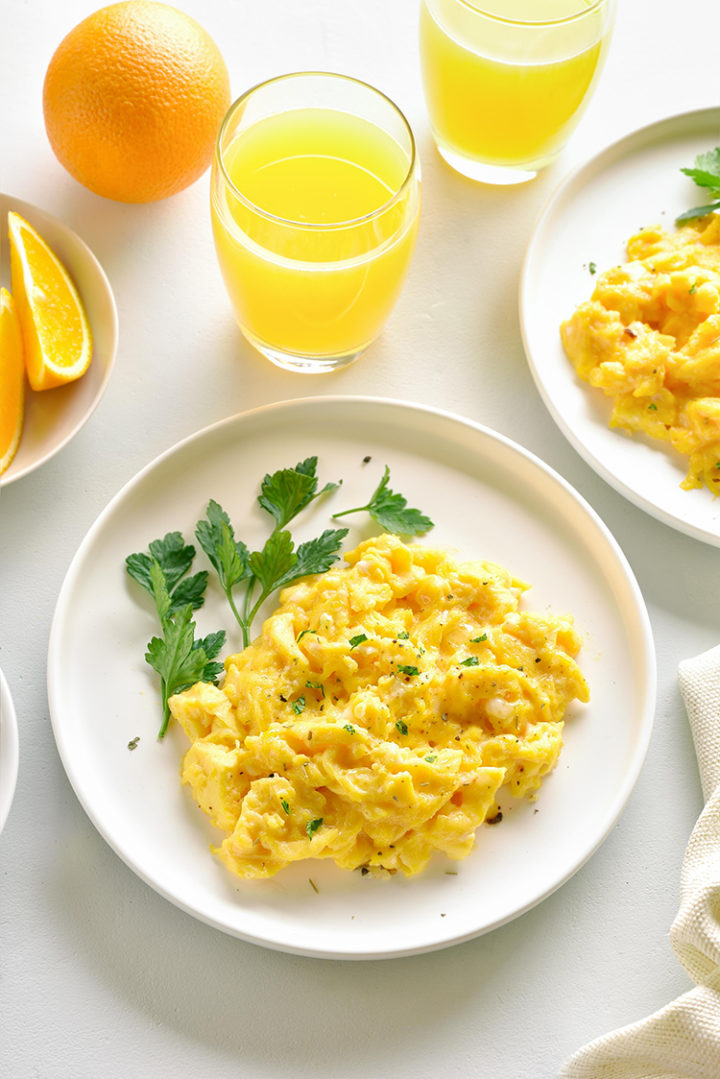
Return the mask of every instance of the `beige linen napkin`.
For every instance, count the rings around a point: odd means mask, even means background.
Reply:
[[[679,665],[679,679],[692,731],[706,805],[691,834],[681,873],[679,910],[669,934],[676,955],[697,986],[649,1017],[600,1037],[573,1055],[560,1071],[560,1079],[720,1079],[720,646]]]

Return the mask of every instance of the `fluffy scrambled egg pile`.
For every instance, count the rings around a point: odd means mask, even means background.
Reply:
[[[720,217],[712,215],[667,234],[660,226],[643,229],[631,237],[627,246],[629,261],[600,275],[590,301],[582,304],[560,329],[563,346],[581,378],[602,389],[614,402],[610,425],[665,441],[689,458],[688,473],[681,486],[686,489],[706,486],[716,494],[720,491]]]
[[[307,858],[332,858],[341,868],[378,867],[411,875],[422,869],[435,849],[459,859],[471,852],[476,827],[497,812],[496,796],[501,786],[522,797],[532,796],[559,758],[564,713],[571,700],[588,701],[588,687],[574,659],[582,643],[570,618],[520,612],[518,603],[527,586],[495,564],[459,562],[447,551],[407,545],[388,533],[362,543],[336,567],[285,589],[278,610],[266,620],[260,637],[244,651],[227,659],[223,687],[200,683],[171,699],[171,711],[191,740],[181,774],[200,807],[227,836],[215,852],[232,872],[243,878],[271,876],[291,862]]]

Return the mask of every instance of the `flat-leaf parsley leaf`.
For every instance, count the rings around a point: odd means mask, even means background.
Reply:
[[[681,168],[681,172],[691,178],[697,186],[706,189],[715,201],[694,208],[683,213],[676,218],[676,223],[681,224],[704,216],[720,208],[720,146],[705,153],[696,155],[693,168]]]
[[[274,517],[278,529],[282,529],[308,505],[315,499],[337,488],[341,484],[334,482],[326,483],[320,491],[317,490],[318,481],[316,474],[318,459],[315,455],[300,462],[293,468],[286,468],[265,476],[261,485],[261,493],[258,499],[259,505]]]
[[[260,607],[271,594],[305,576],[326,571],[337,560],[342,542],[348,529],[327,529],[318,537],[296,547],[287,525],[314,500],[338,487],[340,483],[328,482],[319,491],[316,473],[317,457],[310,457],[289,468],[266,474],[262,481],[257,503],[273,518],[275,525],[261,550],[251,552],[245,543],[236,539],[228,514],[215,500],[209,501],[205,518],[197,523],[196,536],[217,574],[234,616],[241,628],[244,648],[249,644],[252,623]],[[241,604],[236,604],[233,592],[238,585],[242,585],[244,593]]]
[[[148,552],[132,554],[125,561],[127,573],[151,594],[154,600],[162,635],[153,637],[148,644],[144,659],[160,677],[161,686],[163,721],[157,737],[164,737],[170,717],[168,699],[199,681],[216,682],[223,665],[214,661],[225,641],[225,631],[218,631],[196,641],[193,611],[203,605],[208,572],[202,571],[190,577],[183,576],[190,570],[196,549],[185,543],[180,532],[171,532],[150,544]]]
[[[407,500],[403,495],[394,492],[389,488],[390,470],[386,464],[382,479],[367,504],[333,514],[333,519],[353,513],[365,511],[386,531],[409,536],[422,534],[433,527],[433,521],[419,510],[407,506]]]

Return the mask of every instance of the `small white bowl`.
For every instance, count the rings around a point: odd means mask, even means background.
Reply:
[[[0,271],[6,285],[10,286],[9,241],[7,237],[7,216],[9,211],[15,211],[27,220],[47,242],[67,268],[79,292],[86,310],[93,337],[93,355],[87,372],[77,381],[61,387],[36,393],[28,389],[22,437],[16,455],[8,468],[0,476],[0,487],[7,485],[31,472],[53,456],[81,429],[100,401],[108,383],[117,351],[118,321],[114,297],[106,276],[95,256],[77,234],[56,218],[37,207],[0,192]]]
[[[0,833],[4,827],[14,795],[18,769],[19,752],[17,720],[13,702],[7,682],[0,668]]]

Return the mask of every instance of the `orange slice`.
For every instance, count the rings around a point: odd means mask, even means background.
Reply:
[[[25,367],[20,326],[14,302],[9,292],[4,288],[0,288],[0,475],[8,468],[14,457],[19,444],[23,426],[25,393]]]
[[[28,379],[33,390],[45,390],[76,380],[84,374],[90,362],[92,351],[92,338],[86,314],[77,291],[66,269],[44,240],[20,215],[10,211],[8,218],[11,254],[12,291],[15,299],[23,338]]]

